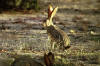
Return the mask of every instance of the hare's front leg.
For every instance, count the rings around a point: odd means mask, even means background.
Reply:
[[[50,46],[51,52],[54,48],[53,43],[51,40],[50,42],[51,48]]]
[[[53,41],[51,45],[52,50],[54,50],[55,46],[55,43]]]
[[[54,50],[55,42],[50,38],[52,37],[48,36],[48,40],[49,40],[51,46],[50,47],[50,51],[53,51]]]
[[[50,36],[48,36],[48,41],[50,42],[50,46],[49,51],[52,51],[54,48],[53,41],[52,41]]]
[[[51,51],[54,51],[55,44],[56,43],[52,41],[50,42],[51,46]]]

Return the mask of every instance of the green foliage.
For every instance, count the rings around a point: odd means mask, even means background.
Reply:
[[[3,10],[6,9],[6,10],[11,9],[9,10],[14,9],[19,9],[23,10],[32,9],[38,10],[38,0],[9,0],[3,1],[5,0],[0,0],[0,6]],[[6,6],[6,7],[5,8],[5,6]]]
[[[91,35],[90,38],[90,40],[96,41],[100,41],[100,35]]]
[[[16,7],[19,7],[22,1],[23,0],[15,0],[15,3]]]

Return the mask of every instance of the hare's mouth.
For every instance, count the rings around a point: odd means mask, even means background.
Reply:
[[[45,23],[42,23],[43,28],[45,29],[47,26]]]

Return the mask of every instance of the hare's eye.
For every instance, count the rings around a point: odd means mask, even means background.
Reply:
[[[43,22],[46,22],[46,20],[43,20]]]

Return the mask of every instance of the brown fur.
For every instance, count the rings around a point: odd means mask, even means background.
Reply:
[[[47,55],[45,52],[44,57],[44,61],[46,65],[47,66],[54,66],[54,54],[51,52],[50,51]]]
[[[52,11],[48,12],[48,14],[49,15],[48,18],[46,19],[46,21],[43,22],[43,25],[46,29],[47,30],[47,33],[51,41],[51,44],[53,44],[53,42],[54,42],[61,47],[60,48],[65,49],[67,48],[67,46],[69,46],[70,43],[70,40],[68,36],[63,30],[60,29],[59,27],[53,24],[52,19],[54,16],[58,8],[57,6],[55,9],[52,10]],[[48,10],[50,10],[50,8]],[[51,13],[49,14],[49,13]],[[53,49],[55,49],[53,48]],[[52,7],[51,7],[52,8]],[[51,12],[52,12],[52,13]]]

